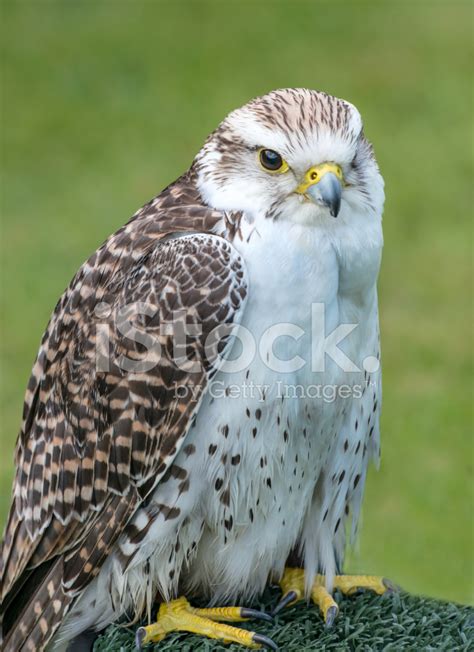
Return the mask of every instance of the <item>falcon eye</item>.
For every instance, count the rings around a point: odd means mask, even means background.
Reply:
[[[275,151],[270,149],[265,149],[263,148],[259,150],[259,159],[262,167],[269,171],[274,172],[286,171],[288,167],[279,154]]]

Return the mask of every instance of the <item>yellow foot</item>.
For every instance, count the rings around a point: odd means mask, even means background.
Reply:
[[[237,643],[254,649],[258,649],[264,646],[272,650],[277,650],[276,644],[269,638],[260,634],[224,624],[218,621],[231,622],[244,622],[250,619],[255,618],[271,621],[272,619],[270,615],[260,611],[239,607],[203,608],[193,608],[185,598],[181,597],[168,603],[161,603],[158,614],[157,622],[138,629],[136,633],[136,645],[139,650],[147,643],[161,641],[168,633],[180,631],[189,632],[220,640],[226,643]]]
[[[361,589],[368,589],[380,595],[388,591],[393,591],[397,588],[387,579],[375,576],[336,575],[334,579],[334,588],[340,590],[343,594],[350,595]],[[281,600],[271,614],[275,615],[287,606],[303,599],[305,592],[305,583],[304,570],[297,568],[286,568],[282,578],[279,583],[283,593]],[[324,576],[317,574],[311,592],[311,597],[313,601],[319,608],[328,627],[332,625],[339,611],[339,607],[324,585]]]

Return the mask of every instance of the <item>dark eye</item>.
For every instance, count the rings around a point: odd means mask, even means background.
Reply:
[[[273,150],[267,149],[261,149],[259,154],[260,158],[260,162],[263,167],[268,170],[273,171],[277,171],[281,169],[283,165],[283,159],[278,153]]]

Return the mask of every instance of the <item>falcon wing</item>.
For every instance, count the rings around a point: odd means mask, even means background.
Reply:
[[[206,339],[217,325],[238,325],[246,298],[246,275],[242,260],[230,243],[217,236],[203,233],[163,238],[174,231],[209,231],[223,215],[196,203],[182,206],[182,181],[173,186],[137,214],[127,226],[115,234],[83,265],[58,304],[44,336],[26,393],[23,425],[17,443],[14,494],[2,549],[1,592],[6,650],[42,649],[59,625],[75,598],[97,573],[137,506],[160,480],[180,450],[209,379],[218,368],[218,360],[226,341],[205,350]],[[170,329],[175,310],[189,332],[185,346],[176,355],[174,334]],[[176,389],[176,384],[200,386],[201,396],[192,402]],[[196,363],[188,369],[183,359]]]

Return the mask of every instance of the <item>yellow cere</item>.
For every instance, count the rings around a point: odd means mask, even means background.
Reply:
[[[295,191],[299,193],[304,194],[310,186],[318,183],[322,179],[324,175],[330,172],[336,175],[339,180],[343,183],[343,175],[341,167],[335,163],[325,162],[312,167],[304,174],[304,180]]]

